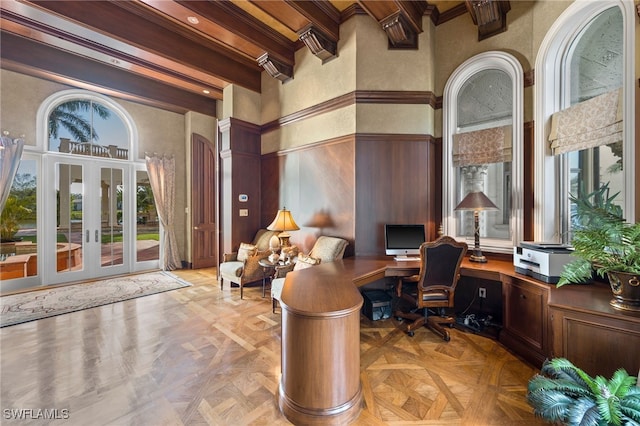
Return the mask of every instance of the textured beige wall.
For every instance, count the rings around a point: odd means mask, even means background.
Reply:
[[[293,123],[262,135],[262,154],[270,153],[302,146],[317,142],[355,133],[356,117],[356,108],[354,104],[346,107],[299,121]]]
[[[557,17],[570,5],[571,1],[554,0],[554,1],[511,1],[511,9],[507,14],[508,27],[507,31],[478,42],[469,42],[477,39],[477,27],[472,25],[471,18],[467,13],[436,27],[436,88],[437,94],[441,95],[448,79],[455,69],[468,59],[480,53],[495,50],[503,51],[511,54],[519,60],[525,73],[531,70],[534,66],[537,53],[544,36]]]
[[[423,32],[418,35],[418,49],[388,49],[388,37],[377,22],[367,16],[357,18],[357,90],[366,90],[432,91],[434,87],[434,57],[433,52],[435,31],[430,18],[426,16],[423,19]]]
[[[408,105],[386,104],[362,104],[357,106],[356,125],[356,129],[358,133],[376,133],[433,135],[434,123],[434,110],[430,105],[412,104]]]
[[[71,89],[73,87],[63,85],[5,70],[0,70],[0,125],[2,131],[9,131],[11,137],[16,137],[24,134],[26,145],[37,145],[36,134],[37,111],[39,107],[46,98],[59,91]]]
[[[223,97],[222,118],[227,118],[232,117],[255,124],[260,124],[261,116],[261,94],[236,85],[228,85],[223,91]]]
[[[388,39],[386,34],[374,20],[367,16],[358,15],[341,24],[338,57],[323,64],[305,48],[298,50],[293,79],[283,84],[263,72],[262,85],[262,116],[265,123],[357,90],[420,91],[433,91],[434,79],[434,28],[429,18],[425,16],[423,23],[425,31],[419,35],[419,50],[388,50]],[[283,126],[262,136],[262,154],[274,152],[357,132],[377,133],[434,134],[434,110],[429,106],[421,105],[373,104],[359,104]]]
[[[298,50],[295,55],[294,78],[284,83],[269,76],[266,72],[262,72],[262,123],[266,123],[284,116],[318,104],[356,90],[356,68],[355,64],[356,46],[355,23],[364,17],[355,17],[342,24],[340,28],[340,40],[338,44],[338,57],[330,60],[323,64],[321,60],[315,56],[305,47]]]

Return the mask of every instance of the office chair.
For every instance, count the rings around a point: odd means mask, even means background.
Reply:
[[[459,272],[462,260],[468,248],[466,243],[457,241],[449,236],[443,236],[432,242],[425,242],[420,247],[421,266],[419,275],[399,279],[396,290],[397,296],[410,302],[415,308],[410,312],[395,311],[395,316],[399,319],[410,319],[414,321],[407,327],[407,335],[414,336],[414,330],[423,325],[440,335],[446,341],[450,340],[449,332],[440,324],[447,324],[452,328],[456,320],[452,316],[445,316],[445,308],[452,308],[454,304],[454,292],[460,276]],[[438,311],[437,315],[429,313],[429,308],[434,308]]]

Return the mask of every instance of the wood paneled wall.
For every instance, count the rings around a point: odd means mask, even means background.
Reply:
[[[435,239],[441,207],[437,189],[441,186],[441,156],[437,142],[427,135],[356,134],[274,154],[264,155],[262,162],[263,225],[270,223],[279,207],[287,206],[302,229],[292,233],[291,241],[307,253],[320,234],[338,236],[351,241],[345,256],[384,254],[383,223],[423,223],[427,226],[428,238]],[[331,228],[320,229],[309,226],[314,214],[320,212],[328,213],[334,224]]]
[[[301,147],[260,156],[256,151],[259,146],[259,129],[237,121],[231,132],[237,138],[234,149],[228,149],[224,130],[222,135],[221,172],[223,203],[221,237],[225,250],[235,249],[240,241],[249,241],[257,229],[271,223],[278,209],[285,207],[290,210],[301,229],[291,233],[291,243],[299,246],[303,252],[308,252],[319,235],[339,236],[350,241],[345,256],[384,254],[384,238],[383,229],[385,223],[425,223],[428,241],[437,238],[442,218],[442,144],[440,139],[425,135],[379,134],[354,134]],[[533,168],[532,161],[533,124],[527,122],[524,133],[525,175],[524,231],[526,239],[532,239],[532,200]],[[313,226],[311,222],[315,214],[320,212],[329,214],[334,226],[321,229]],[[241,193],[249,194],[249,203],[240,203],[237,196]],[[239,208],[249,208],[249,217],[238,217]]]
[[[435,189],[441,186],[441,156],[437,155],[437,147],[434,139],[426,135],[357,135],[355,172],[356,176],[356,255],[369,255],[384,254],[384,223],[417,224],[425,224],[427,232],[427,239],[432,240],[436,238],[437,220],[441,206]]]
[[[348,240],[350,244],[347,248],[346,256],[353,255],[355,246],[355,225],[356,221],[354,205],[355,195],[355,178],[354,169],[355,142],[353,135],[263,156],[262,165],[262,208],[263,214],[262,223],[267,226],[273,219],[278,209],[285,207],[291,211],[294,218],[301,229],[291,233],[291,243],[297,245],[304,252],[309,252],[319,235],[339,236]],[[312,222],[316,213],[327,213],[334,225],[323,229],[316,227]]]
[[[232,118],[228,118],[219,122],[220,138],[220,237],[219,258],[224,253],[228,253],[237,250],[241,242],[250,242],[261,225],[261,174],[260,127],[251,123]],[[238,199],[240,194],[245,194],[248,198],[247,202],[242,202]],[[249,211],[247,216],[240,216],[240,209]]]

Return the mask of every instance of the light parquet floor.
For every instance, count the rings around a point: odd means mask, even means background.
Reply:
[[[269,297],[261,298],[261,287],[245,288],[245,299],[240,301],[238,288],[219,290],[213,269],[173,271],[194,286],[0,329],[0,423],[7,425],[270,425],[290,424],[278,410],[275,395],[280,375],[280,313],[272,314]],[[361,323],[361,375],[365,405],[355,425],[542,425],[542,421],[534,418],[525,398],[527,381],[536,371],[490,339],[455,330],[447,344],[425,329],[417,330],[413,338],[406,336],[396,319],[371,322],[363,316]],[[45,419],[44,408],[60,419],[51,421]]]

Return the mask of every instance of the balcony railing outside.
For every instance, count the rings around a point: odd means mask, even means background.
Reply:
[[[71,154],[108,158],[121,159],[125,160],[128,159],[128,149],[122,148],[115,145],[111,145],[105,146],[89,142],[76,142],[66,138],[60,138],[59,152],[66,153],[73,153]]]

